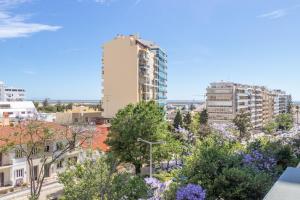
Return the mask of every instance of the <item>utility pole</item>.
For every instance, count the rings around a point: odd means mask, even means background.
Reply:
[[[167,142],[163,141],[152,142],[145,140],[144,140],[140,138],[137,139],[138,142],[142,142],[146,143],[150,145],[150,178],[152,178],[152,145],[155,144],[164,144]]]

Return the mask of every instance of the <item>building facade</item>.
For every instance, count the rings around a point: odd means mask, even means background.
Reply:
[[[7,86],[2,82],[0,80],[0,101],[24,101],[25,99],[25,93],[26,93],[25,89],[13,87]]]
[[[247,85],[229,82],[213,82],[207,89],[207,98],[206,103],[207,109],[209,116],[209,121],[215,123],[225,123],[230,122],[234,119],[237,114],[242,112],[249,113],[251,121],[253,128],[258,129],[262,128],[262,127],[280,113],[284,113],[288,112],[288,107],[291,100],[291,96],[280,90],[269,90],[265,87]]]
[[[118,111],[120,109],[131,103],[137,103],[141,101],[145,101],[154,100],[161,105],[164,106],[167,98],[167,54],[158,46],[152,42],[146,41],[141,39],[137,36],[133,35],[127,36],[120,35],[103,45],[102,72],[103,86],[102,95],[103,95],[102,99],[104,112],[103,116],[107,118],[112,118]]]
[[[20,101],[16,101],[14,102],[0,102],[0,119],[3,118],[4,113],[7,113],[10,119],[10,120],[15,121],[13,120],[28,119],[32,119],[36,117],[37,115],[37,111],[32,101],[26,101],[18,102]]]

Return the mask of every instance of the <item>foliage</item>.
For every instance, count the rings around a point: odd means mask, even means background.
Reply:
[[[107,144],[111,147],[110,150],[113,154],[123,162],[127,162],[132,163],[135,167],[136,173],[139,173],[141,167],[143,163],[148,163],[149,159],[149,145],[141,142],[136,141],[140,138],[150,141],[156,141],[164,139],[168,133],[168,129],[167,125],[165,121],[164,114],[162,108],[154,102],[150,101],[151,102],[141,102],[135,105],[131,104],[120,110],[112,120],[111,123],[111,128],[110,132],[108,136]],[[154,145],[153,149],[155,152],[155,148],[159,148],[160,145]]]
[[[293,116],[290,114],[281,114],[276,117],[276,122],[278,125],[278,129],[283,130],[290,130],[293,126]]]
[[[299,105],[297,105],[295,106],[296,116],[296,122],[298,125],[299,121]]]
[[[177,190],[176,196],[176,200],[204,200],[206,195],[206,192],[201,186],[193,184],[189,184],[187,185],[182,187]]]
[[[250,114],[245,112],[240,112],[242,113],[237,114],[235,118],[233,120],[234,125],[235,125],[239,132],[239,138],[240,140],[244,139],[248,139],[250,135],[249,136],[249,131],[248,131],[251,127]]]
[[[169,168],[169,162],[173,159],[178,160],[179,156],[181,156],[183,152],[182,144],[181,141],[177,140],[174,136],[170,134],[166,134],[166,136],[163,140],[167,143],[163,144],[162,144],[156,147],[153,154],[154,154],[154,159],[159,161],[162,160],[166,160],[168,165],[167,168]]]
[[[178,129],[179,127],[183,127],[183,121],[182,116],[180,110],[178,110],[174,119],[173,126],[173,127]]]
[[[154,178],[145,178],[145,182],[149,185],[152,191],[151,198],[147,200],[162,200],[163,198],[163,194],[166,189],[166,184],[159,181],[158,179]]]
[[[190,131],[194,133],[197,133],[199,131],[200,125],[200,113],[196,112],[192,117],[192,122],[190,126]]]
[[[267,156],[263,154],[259,151],[257,150],[253,150],[253,151],[247,154],[243,154],[243,159],[242,161],[244,165],[253,168],[254,170],[261,171],[272,171],[274,168],[276,164],[276,160],[273,157]]]
[[[271,121],[267,123],[263,128],[264,132],[268,133],[266,134],[271,134],[275,132],[277,130],[278,126],[278,125],[275,121]]]
[[[232,167],[234,168],[224,168],[219,176],[215,179],[214,186],[216,195],[213,198],[211,197],[207,199],[215,199],[218,195],[221,199],[240,200],[246,200],[250,199],[255,200],[263,199],[263,198],[272,185],[271,178],[267,173],[254,171],[248,168]]]
[[[92,199],[97,200],[114,200],[125,199],[134,200],[146,197],[150,188],[145,184],[142,178],[137,176],[133,176],[127,173],[117,173],[116,168],[118,163],[114,160],[112,160],[107,157],[103,156],[96,160],[88,160],[83,163],[69,168],[63,173],[59,175],[59,182],[64,185],[64,200],[71,200],[75,199],[88,200]]]
[[[192,111],[196,109],[196,107],[193,103],[191,104],[189,109]]]
[[[186,129],[191,130],[192,118],[191,114],[189,111],[184,117],[183,119],[184,125],[183,125]]]
[[[247,148],[247,153],[251,152],[256,151],[260,152],[265,158],[264,160],[266,161],[269,159],[273,159],[277,162],[276,163],[275,169],[269,174],[273,174],[276,176],[280,175],[287,167],[288,166],[296,166],[299,161],[299,159],[297,159],[296,155],[292,148],[296,148],[289,144],[283,141],[279,140],[274,141],[269,139],[263,138],[261,138],[249,144]]]
[[[208,123],[208,116],[209,118],[208,114],[207,109],[204,109],[200,114],[200,124],[203,125],[207,125]]]
[[[249,143],[244,146],[236,141],[230,141],[216,135],[211,135],[197,142],[191,155],[186,157],[183,168],[176,173],[173,183],[170,185],[169,190],[164,193],[167,200],[175,199],[178,188],[184,187],[188,184],[194,184],[203,186],[206,189],[207,199],[211,200],[220,199],[246,200],[249,199],[262,199],[273,184],[287,166],[296,166],[298,161],[292,150],[291,145],[285,143],[281,141],[275,141],[267,139],[262,139]]]

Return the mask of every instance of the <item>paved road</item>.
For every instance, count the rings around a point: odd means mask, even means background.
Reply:
[[[40,200],[46,200],[47,195],[54,193],[64,188],[63,187],[63,186],[57,182],[53,182],[51,183],[45,184],[42,189],[41,193]],[[20,191],[7,194],[0,197],[0,200],[28,200],[28,197],[30,193],[30,191],[29,189],[25,189]]]

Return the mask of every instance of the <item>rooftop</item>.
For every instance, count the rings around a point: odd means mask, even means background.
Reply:
[[[281,175],[277,182],[276,182],[268,193],[265,197],[264,200],[299,200],[300,198],[300,168],[294,168],[288,167],[285,172]]]

